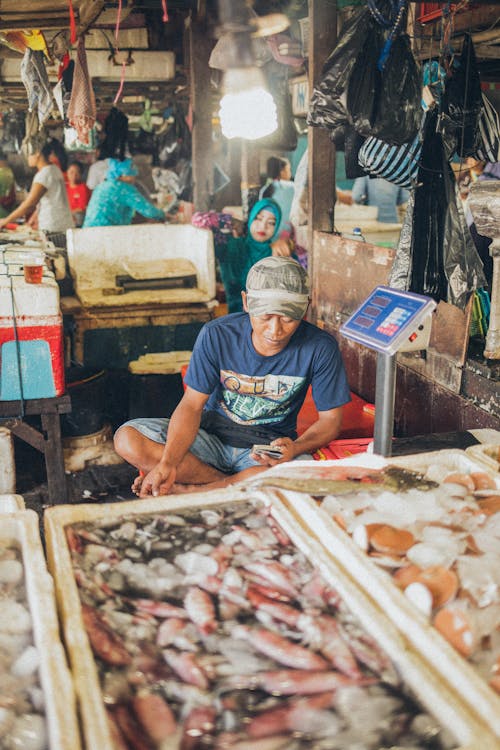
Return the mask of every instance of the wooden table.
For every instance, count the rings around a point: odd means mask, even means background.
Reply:
[[[49,500],[51,504],[58,504],[67,502],[67,492],[60,424],[60,414],[71,412],[71,401],[68,393],[58,397],[9,401],[0,401],[0,425],[10,430],[13,434],[39,451],[44,454],[48,487]],[[24,421],[25,416],[41,416],[42,430],[38,430]]]

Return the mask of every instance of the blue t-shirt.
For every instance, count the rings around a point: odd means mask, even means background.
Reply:
[[[257,354],[251,339],[252,330],[249,316],[245,313],[234,313],[205,324],[196,341],[185,380],[188,386],[201,393],[210,394],[202,421],[202,427],[216,434],[229,445],[243,447],[285,436],[295,439],[297,416],[305,398],[308,386],[312,385],[313,400],[319,412],[339,407],[350,401],[350,392],[344,367],[337,343],[329,334],[303,320],[283,352],[270,356]]]

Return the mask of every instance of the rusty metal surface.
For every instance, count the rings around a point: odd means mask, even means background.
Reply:
[[[440,354],[444,354],[454,359],[457,365],[463,365],[466,359],[472,308],[472,296],[464,311],[443,301],[439,303],[434,317],[429,348]]]
[[[394,255],[394,251],[367,243],[353,241],[331,234],[315,232],[313,238],[313,313],[326,324],[339,323],[343,322],[369,294],[378,284],[386,284]]]

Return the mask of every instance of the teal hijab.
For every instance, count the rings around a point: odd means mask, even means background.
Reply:
[[[261,252],[262,246],[268,244],[270,245],[277,237],[282,214],[280,206],[273,199],[266,198],[256,202],[249,213],[248,222],[248,228],[247,241],[258,247]],[[257,216],[262,210],[266,210],[270,212],[275,216],[276,222],[275,232],[270,239],[263,242],[259,242],[252,237],[250,231],[251,224]]]
[[[225,290],[229,313],[242,311],[241,291],[245,289],[246,279],[250,267],[263,258],[272,255],[271,243],[276,239],[281,218],[281,210],[278,204],[271,199],[261,199],[253,206],[248,217],[248,231],[246,236],[238,238],[230,237],[224,250],[216,248],[216,252],[219,262],[222,280]],[[250,230],[251,224],[262,209],[272,212],[276,219],[276,226],[274,234],[270,239],[263,242],[255,240],[251,235]]]

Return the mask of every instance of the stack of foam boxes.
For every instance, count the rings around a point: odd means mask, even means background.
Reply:
[[[2,560],[0,579],[2,613],[0,619],[0,632],[4,644],[11,642],[23,649],[21,654],[6,652],[0,672],[3,700],[0,747],[35,748],[39,750],[78,750],[82,747],[73,682],[60,636],[53,581],[47,569],[40,533],[39,517],[33,510],[25,510],[23,497],[13,494],[0,494],[0,552],[15,548],[23,572],[8,552]],[[25,593],[23,600],[13,602],[8,593],[14,586],[13,574]],[[18,686],[24,684],[24,693]]]
[[[32,245],[3,245],[0,261],[0,401],[48,398],[62,395],[65,391],[63,330],[59,299],[59,289],[53,273],[44,265],[41,283],[29,283],[25,281],[23,268],[29,261],[30,254],[36,252],[36,248]]]

